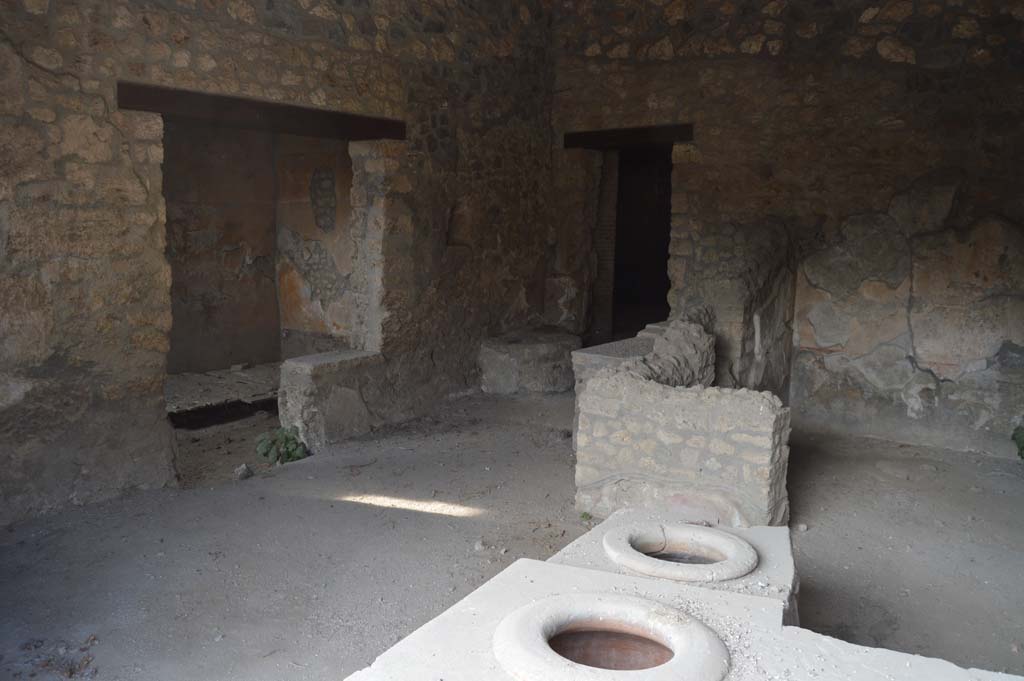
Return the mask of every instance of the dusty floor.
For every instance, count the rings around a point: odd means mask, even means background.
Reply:
[[[807,532],[793,531],[796,564],[801,583],[799,606],[802,626],[855,643],[948,659],[962,665],[1024,675],[1024,463],[863,438],[836,438],[806,435],[793,437],[788,485],[792,508],[791,528],[806,523]]]
[[[570,432],[573,399],[564,396],[550,401],[474,399],[448,406],[438,418],[421,420],[378,439],[354,442],[328,453],[272,470],[242,482],[138,494],[125,500],[87,508],[0,531],[0,678],[47,677],[47,665],[82,669],[73,679],[96,671],[95,679],[163,681],[199,680],[342,679],[520,556],[545,558],[586,529],[571,507],[572,479]]]
[[[189,679],[341,679],[520,556],[545,558],[587,528],[572,509],[571,398],[498,399],[477,396],[446,405],[438,415],[239,482],[145,493],[0,531],[0,678],[73,678],[170,680]],[[808,525],[794,536],[802,585],[800,608],[803,625],[856,642],[945,657],[959,663],[1023,674],[1024,550],[1024,465],[866,440],[804,437],[796,440],[790,485],[795,522]]]
[[[258,437],[281,426],[277,413],[258,411],[250,416],[196,430],[178,428],[174,431],[177,449],[175,463],[180,485],[186,489],[201,486],[207,486],[233,480],[235,469],[244,463],[256,474],[265,472],[272,467],[265,459],[257,455],[255,450]]]

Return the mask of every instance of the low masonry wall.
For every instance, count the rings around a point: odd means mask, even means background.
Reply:
[[[477,360],[481,375],[481,387],[483,392],[493,394],[510,394],[526,392],[564,392],[573,388],[573,372],[571,355],[580,345],[580,337],[556,329],[548,328],[518,331],[482,341]]]
[[[743,389],[669,387],[633,374],[603,369],[587,381],[586,390],[576,397],[579,412],[576,428],[576,508],[598,517],[606,517],[619,508],[657,506],[679,511],[693,520],[733,526],[778,525],[788,522],[788,499],[785,485],[788,463],[789,411],[774,394]]]
[[[382,354],[367,351],[345,350],[292,358],[282,363],[278,402],[281,425],[287,427],[296,426],[301,440],[315,453],[325,447],[368,432],[372,427],[386,421],[379,414],[381,405],[375,403],[375,391],[363,389],[368,381],[380,381],[385,369]]]

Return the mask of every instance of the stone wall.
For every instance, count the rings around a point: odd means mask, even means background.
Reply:
[[[841,223],[839,240],[807,258],[799,273],[794,394],[797,422],[817,429],[858,432],[899,440],[1013,456],[1017,454],[1009,436],[1024,416],[1024,229],[999,217],[973,219],[951,214],[963,174],[954,172],[924,177],[893,199],[887,211],[853,216]]]
[[[577,402],[576,463],[577,508],[603,518],[622,507],[662,507],[685,513],[691,520],[738,526],[784,524],[788,518],[788,499],[785,485],[788,461],[789,410],[771,393],[715,388],[671,387],[614,369],[605,369],[589,379]]]
[[[346,141],[284,135],[276,137],[275,160],[277,184],[277,273],[280,304],[282,351],[283,357],[292,357],[357,345],[361,342],[358,315],[366,304],[353,289],[360,246],[359,234],[353,229],[351,199],[353,168]]]
[[[787,400],[792,349],[792,318],[795,290],[792,238],[785,222],[769,217],[759,220],[730,221],[718,217],[700,217],[701,188],[692,181],[701,174],[699,153],[692,144],[675,145],[673,155],[672,236],[668,269],[672,284],[669,296],[673,318],[706,312],[716,338],[716,384],[725,387],[743,386],[773,392]]]
[[[386,421],[414,415],[434,398],[476,384],[474,357],[480,338],[561,314],[556,289],[588,291],[581,262],[551,263],[554,197],[554,132],[682,122],[695,124],[695,145],[672,178],[690,199],[672,210],[711,234],[732,226],[737,242],[769,245],[738,249],[758,273],[732,337],[742,349],[730,350],[737,382],[776,383],[779,369],[757,368],[757,340],[786,338],[786,329],[755,330],[754,318],[785,318],[787,279],[776,259],[781,243],[788,262],[845,242],[841,226],[849,216],[887,212],[891,199],[914,179],[950,165],[962,169],[954,236],[996,215],[1013,225],[1024,223],[1021,39],[1024,12],[1019,1],[855,0],[838,7],[809,0],[622,0],[616,3],[458,0],[380,0],[343,4],[319,0],[201,2],[197,0],[10,0],[0,4],[0,343],[1,520],[172,479],[172,449],[161,397],[172,317],[161,165],[164,159],[160,116],[118,110],[114,87],[123,80],[404,119],[410,134],[402,146],[375,153],[369,173],[380,184],[363,198],[368,235],[362,347],[383,354],[379,380],[367,387],[373,418]],[[1011,323],[985,373],[1000,386],[1017,365],[1018,336]],[[928,308],[929,319],[951,319],[968,304],[938,302]],[[990,288],[1011,305],[1016,285],[1004,280]],[[684,260],[673,259],[672,282],[685,281]],[[955,423],[973,422],[958,411]]]
[[[796,413],[847,432],[871,432],[874,424],[887,423],[884,433],[912,440],[996,451],[979,440],[999,437],[1024,411],[1019,391],[1019,336],[1012,309],[1019,297],[1017,280],[997,257],[986,262],[987,272],[969,266],[974,252],[1005,253],[1005,262],[1017,261],[1019,225],[1024,224],[1024,129],[1018,123],[1024,113],[1024,82],[1018,77],[1024,60],[1024,4],[975,0],[854,0],[850,2],[695,0],[628,0],[612,3],[559,2],[555,16],[556,72],[553,118],[556,132],[677,123],[694,124],[694,143],[675,150],[671,276],[673,315],[683,315],[691,302],[711,304],[719,342],[719,380],[764,387],[785,395],[793,289],[801,286],[801,303],[792,327],[807,328],[810,296],[847,297],[847,292],[814,291],[796,266],[814,253],[843,253],[872,262],[883,248],[911,249],[923,268],[948,262],[950,280],[920,279],[931,288],[927,299],[916,295],[917,270],[878,281],[865,271],[867,303],[838,313],[867,329],[879,308],[904,306],[903,332],[915,338],[886,348],[885,376],[870,379],[839,364],[876,361],[843,352],[847,339],[811,340],[801,331],[793,403]],[[948,167],[960,171],[955,214],[935,233],[906,239],[892,224],[863,239],[863,250],[850,246],[850,216],[889,214],[893,198]],[[984,300],[980,351],[964,349],[966,311]],[[932,354],[926,363],[975,366],[974,372],[929,374],[906,369],[923,352]],[[852,352],[867,352],[896,335],[891,327]],[[756,351],[755,312],[761,325],[762,358]],[[990,280],[962,283],[968,271]]]
[[[172,316],[167,363],[167,373],[200,372],[227,368],[235,364],[256,364],[279,361],[281,341],[275,278],[275,206],[274,139],[268,132],[225,129],[168,118],[164,131],[163,193],[167,212],[167,255],[172,271],[171,301]]]
[[[548,251],[545,286],[544,318],[547,324],[561,327],[574,334],[581,334],[589,329],[594,302],[592,288],[598,265],[594,240],[601,235],[596,233],[598,222],[598,204],[604,158],[601,153],[587,150],[573,149],[556,151],[553,163],[552,221],[547,245]],[[610,222],[614,239],[614,221]]]
[[[543,308],[551,147],[548,18],[537,0],[508,5],[461,0],[372,0],[360,3],[149,0],[128,3],[91,0],[14,0],[0,4],[0,304],[0,467],[0,523],[25,514],[172,480],[172,448],[162,397],[171,322],[170,268],[165,255],[166,216],[162,194],[163,128],[160,115],[119,111],[114,90],[119,79],[402,119],[408,123],[408,140],[393,157],[378,160],[397,199],[381,214],[381,197],[365,196],[366,215],[379,223],[379,255],[366,284],[370,305],[363,346],[381,350],[386,360],[373,390],[378,418],[389,420],[414,414],[439,396],[476,384],[474,356],[479,338],[539,319]]]

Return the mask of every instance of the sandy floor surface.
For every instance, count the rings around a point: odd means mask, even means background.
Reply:
[[[789,479],[793,528],[806,523],[807,532],[793,531],[795,558],[802,585],[799,603],[801,626],[852,642],[947,659],[961,665],[1024,675],[1024,463],[931,448],[908,446],[875,439],[800,435],[793,437]]]
[[[0,678],[72,678],[170,680],[342,679],[519,557],[545,558],[589,528],[572,508],[571,396],[503,399],[475,396],[443,405],[436,414],[236,483],[223,473],[248,451],[239,441],[265,428],[259,421],[218,429],[211,437],[234,452],[208,465],[199,462],[193,488],[146,492],[0,530]],[[1024,582],[1024,478],[1021,464],[862,439],[803,436],[795,439],[790,485],[794,517],[797,564],[803,586],[800,605],[802,625],[855,642],[942,657],[966,665],[1024,674]]]

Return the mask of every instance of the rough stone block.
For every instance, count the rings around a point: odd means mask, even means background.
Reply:
[[[664,507],[695,521],[735,526],[784,524],[788,518],[788,501],[785,485],[788,457],[789,411],[773,394],[746,390],[668,386],[636,373],[604,369],[588,380],[585,391],[578,397],[576,495],[577,509],[605,518],[618,509],[626,507]],[[617,429],[607,425],[612,418],[659,435],[640,446],[622,447],[613,438]],[[614,415],[608,407],[616,404]]]
[[[653,338],[663,336],[671,321],[665,320],[667,321],[658,322],[649,324],[637,334],[637,338]]]
[[[629,361],[643,357],[652,351],[654,347],[654,338],[650,336],[640,336],[635,337],[580,349],[572,352],[572,366],[575,379],[576,393],[580,393],[587,380],[602,369],[610,367],[617,367]]]
[[[384,364],[383,357],[377,353],[362,351],[347,350],[303,356],[287,360],[281,366],[281,381],[278,396],[279,413],[282,426],[295,426],[303,442],[314,452],[334,443],[368,432],[376,421],[362,394],[362,384],[382,372]]]
[[[669,386],[711,385],[715,377],[715,338],[696,323],[680,321],[672,321],[660,335],[654,337],[653,351],[641,359],[623,365],[621,369]]]
[[[618,368],[637,371],[657,377],[659,381],[676,385],[686,385],[693,384],[710,385],[714,378],[714,339],[696,324],[677,321],[667,321],[649,325],[635,337],[581,349],[572,353],[573,368],[577,394],[581,393],[588,379],[604,368]]]
[[[495,394],[511,394],[519,392],[563,392],[573,388],[572,351],[580,347],[580,338],[551,328],[513,332],[496,338],[484,339],[477,358],[481,374],[481,387],[484,392]]]

